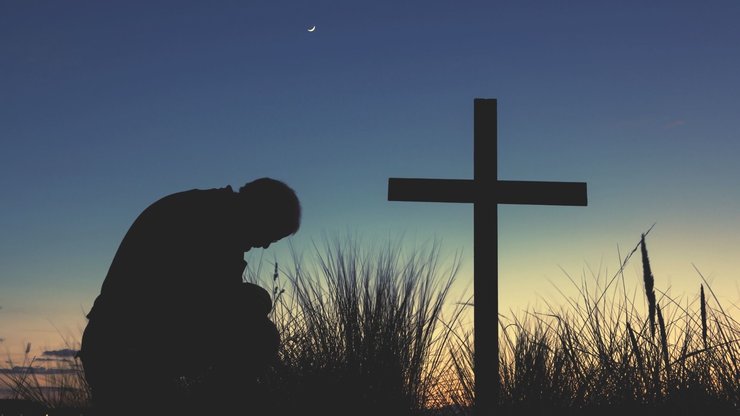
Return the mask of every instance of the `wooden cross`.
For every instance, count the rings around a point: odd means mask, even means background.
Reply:
[[[475,411],[478,416],[491,416],[499,401],[498,285],[498,204],[566,205],[587,206],[587,183],[560,182],[500,181],[497,176],[497,101],[493,99],[474,99],[474,179],[414,179],[388,178],[388,201],[411,201],[473,203],[474,209],[474,333]]]

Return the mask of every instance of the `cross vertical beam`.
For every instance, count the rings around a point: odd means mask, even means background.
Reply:
[[[498,323],[498,204],[495,198],[484,198],[476,198],[474,205],[474,263],[473,267],[474,313],[474,348],[475,411],[478,416],[491,416],[493,409],[497,406],[499,395],[498,370],[499,366]],[[474,183],[481,189],[490,190],[496,196],[497,177],[497,101],[490,99],[476,99],[474,103]]]

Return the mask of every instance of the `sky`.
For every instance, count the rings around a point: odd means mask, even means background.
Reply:
[[[162,196],[182,190],[235,187],[264,175],[285,181],[296,190],[304,209],[301,229],[292,239],[246,255],[287,262],[289,245],[306,250],[327,236],[354,234],[366,239],[401,238],[410,248],[439,237],[448,259],[462,252],[463,264],[457,283],[461,294],[472,285],[472,207],[465,204],[390,202],[386,199],[388,177],[473,178],[473,99],[497,98],[499,179],[588,182],[588,207],[499,206],[499,280],[501,313],[517,312],[555,300],[572,287],[567,277],[605,280],[654,223],[647,241],[657,288],[689,301],[698,297],[701,271],[727,309],[735,312],[740,301],[740,163],[740,28],[739,2],[633,1],[422,1],[64,1],[4,0],[0,7],[0,336],[5,351],[21,351],[31,341],[35,353],[59,349],[63,337],[78,337],[121,239],[140,211]],[[632,261],[624,276],[635,290],[641,290],[641,263]]]

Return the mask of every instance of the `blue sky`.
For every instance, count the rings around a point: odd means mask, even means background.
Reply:
[[[740,116],[740,5],[736,2],[629,2],[367,1],[65,2],[9,0],[0,5],[0,317],[0,334],[8,350],[22,349],[24,341],[57,349],[61,332],[78,333],[122,236],[139,212],[160,196],[187,189],[235,186],[264,175],[281,179],[295,188],[304,206],[303,226],[292,242],[302,248],[323,236],[350,231],[372,238],[403,234],[410,245],[437,236],[449,252],[463,251],[462,287],[472,279],[472,207],[462,205],[386,202],[387,177],[472,178],[472,112],[474,97],[499,99],[499,177],[508,180],[588,181],[589,207],[500,207],[500,307],[516,311],[557,294],[551,287],[568,285],[561,267],[575,277],[602,269],[602,276],[616,271],[619,249],[624,255],[653,223],[657,223],[648,240],[657,287],[691,299],[698,296],[699,279],[692,262],[705,274],[725,302],[740,302],[737,273],[740,217]],[[285,258],[286,241],[265,250],[265,258]],[[639,262],[626,275],[639,288]]]

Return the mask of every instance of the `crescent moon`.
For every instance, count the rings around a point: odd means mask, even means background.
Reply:
[[[312,26],[312,27],[308,29],[308,32],[314,32],[316,30],[316,26]]]

